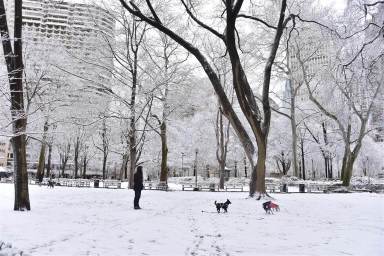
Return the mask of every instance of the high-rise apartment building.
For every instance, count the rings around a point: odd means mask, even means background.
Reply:
[[[98,116],[110,103],[102,94],[89,88],[96,88],[95,84],[99,83],[108,86],[108,82],[111,78],[111,71],[113,67],[113,61],[110,44],[114,43],[114,34],[115,20],[108,11],[99,6],[79,0],[23,0],[23,32],[24,62],[26,73],[25,79],[37,79],[33,77],[28,77],[28,73],[46,73],[43,78],[51,86],[61,86],[60,90],[62,103],[60,107],[60,113],[55,112],[52,117],[55,121],[73,118],[77,118],[76,123],[86,122]],[[14,12],[14,0],[6,0],[6,9],[11,39],[13,36]],[[37,161],[40,144],[33,141],[29,145],[30,159],[27,159],[30,165]],[[35,126],[29,124],[27,129],[39,129],[39,123]],[[51,100],[34,103],[40,106]],[[35,112],[39,115],[44,116],[41,112]],[[57,97],[47,96],[54,99]],[[51,94],[55,94],[54,89]],[[40,116],[38,119],[44,120]]]
[[[87,43],[94,42],[103,35],[113,39],[114,31],[114,20],[109,13],[100,7],[90,4],[78,3],[71,1],[47,0],[23,0],[23,35],[26,43],[34,42],[41,43],[42,40],[45,44],[60,45],[70,49],[78,49],[87,50]],[[13,24],[13,19],[12,12],[8,11],[14,9],[14,1],[7,0],[7,10],[10,18],[8,23]]]

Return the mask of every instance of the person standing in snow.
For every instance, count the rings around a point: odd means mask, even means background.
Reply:
[[[134,209],[141,209],[139,205],[139,201],[141,196],[141,191],[143,188],[143,177],[142,166],[138,166],[136,171],[134,175],[134,186],[133,188],[135,192],[134,203]]]

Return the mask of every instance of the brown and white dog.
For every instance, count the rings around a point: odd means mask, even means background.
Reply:
[[[268,201],[264,203],[263,204],[263,208],[266,212],[267,213],[273,214],[272,210],[275,209],[275,211],[280,211],[279,205],[272,202],[273,201]]]

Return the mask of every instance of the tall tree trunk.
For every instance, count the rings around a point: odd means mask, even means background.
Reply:
[[[120,180],[127,179],[128,177],[127,171],[128,165],[128,153],[124,153],[123,155],[121,167],[120,174]]]
[[[107,160],[107,156],[108,156],[106,152],[103,152],[103,158],[102,171],[103,179],[104,181],[107,177],[107,172],[106,168]]]
[[[296,120],[295,101],[295,93],[296,93],[293,87],[292,82],[293,81],[289,80],[290,86],[291,95],[290,108],[290,113],[291,117],[290,121],[291,125],[292,141],[292,155],[293,167],[294,177],[298,177],[297,155],[297,129]]]
[[[44,176],[45,164],[45,157],[46,145],[44,141],[41,145],[39,157],[37,172],[36,176],[40,183],[41,182],[42,182]]]
[[[13,123],[12,127],[13,135],[11,140],[14,157],[14,180],[15,193],[14,210],[31,210],[30,206],[28,186],[28,180],[26,154],[26,135],[27,117],[24,108],[23,85],[23,75],[22,42],[22,0],[15,1],[14,39],[14,51],[12,51],[11,41],[9,37],[9,31],[5,9],[3,0],[0,0],[0,31],[2,39],[3,53],[7,68],[11,99],[11,115]]]
[[[136,165],[137,152],[136,145],[136,138],[137,137],[133,136],[131,137],[130,138],[130,144],[129,149],[130,147],[129,164],[129,188],[133,189],[133,176],[135,171]]]
[[[305,161],[304,146],[304,140],[305,139],[301,138],[301,155],[302,161],[301,159],[302,163],[302,177],[304,181],[306,178],[306,174],[305,176],[306,171],[305,166]]]
[[[80,142],[79,141],[79,137],[77,137],[76,140],[74,150],[74,177],[75,179],[78,178],[78,170],[79,168],[78,163],[79,153],[80,149],[79,151],[79,146]]]
[[[52,144],[48,144],[48,156],[46,170],[46,177],[50,177],[51,173],[51,166],[52,150]]]
[[[83,159],[83,175],[82,176],[84,180],[86,177],[87,163],[87,155],[85,155]]]
[[[45,164],[46,143],[47,132],[49,127],[48,124],[48,120],[46,120],[44,124],[43,130],[43,134],[42,139],[40,152],[39,157],[37,172],[37,179],[40,181],[38,182],[42,182],[44,176]]]
[[[26,156],[26,135],[20,135],[11,139],[12,147],[13,147],[14,161],[15,197],[14,206],[14,210],[20,211],[27,210],[31,210],[29,198],[28,183],[27,165]]]
[[[345,186],[349,186],[352,175],[353,167],[355,159],[355,157],[351,151],[347,152],[345,156],[344,156],[346,160],[344,162],[343,160],[342,173],[342,185]]]
[[[64,155],[62,159],[61,172],[61,177],[64,177],[65,175],[65,171],[68,159],[68,157]]]
[[[68,159],[69,159],[69,155],[71,147],[71,143],[70,142],[65,146],[64,151],[65,152],[60,153],[61,167],[61,177],[64,177],[65,173],[65,171]]]
[[[250,185],[250,196],[253,197],[256,192],[258,192],[260,196],[266,193],[265,182],[265,173],[266,169],[265,167],[267,147],[266,143],[260,142],[258,142],[258,156],[256,164],[253,168],[251,176]]]
[[[167,142],[167,136],[166,125],[165,121],[163,121],[160,127],[160,132],[162,151],[161,167],[160,178],[160,182],[166,182],[167,180],[168,175],[167,160],[168,151]]]
[[[354,160],[349,160],[351,161],[348,161],[344,171],[344,176],[342,184],[344,186],[349,186],[350,184],[350,182],[352,175]]]
[[[350,149],[350,144],[346,143],[347,145],[345,148],[343,159],[341,175],[342,183],[343,186],[349,186],[352,175],[354,163],[361,148],[361,146],[362,136],[361,136],[358,141],[353,150],[352,152]]]
[[[333,160],[330,156],[329,161],[329,169],[328,167],[329,173],[329,178],[332,179],[333,179]]]
[[[220,106],[217,112],[216,123],[215,131],[216,135],[217,146],[216,153],[216,157],[219,164],[219,176],[220,178],[219,183],[219,187],[224,190],[225,174],[225,169],[226,163],[227,153],[229,138],[229,122],[227,125],[225,133],[224,131],[223,114],[221,109]]]
[[[129,167],[129,188],[133,190],[133,176],[135,171],[137,159],[137,145],[136,114],[136,104],[137,82],[137,72],[138,56],[137,58],[138,50],[138,45],[136,45],[136,51],[133,52],[134,56],[133,61],[133,66],[131,71],[132,77],[131,99],[130,100],[130,124],[128,136],[129,138],[129,158],[130,162]]]
[[[219,161],[219,173],[220,177],[219,184],[220,189],[224,189],[225,173],[225,161]]]
[[[248,176],[247,167],[246,158],[245,156],[244,159],[244,172],[246,179]]]

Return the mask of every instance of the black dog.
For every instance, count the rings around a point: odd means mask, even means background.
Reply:
[[[275,209],[275,211],[280,211],[279,205],[276,204],[271,201],[268,201],[262,204],[263,205],[263,209],[267,212],[265,213],[273,214],[272,209]]]
[[[266,212],[267,213],[273,214],[272,213],[272,211],[270,205],[271,201],[267,201],[269,202],[266,202],[262,204],[263,208]]]
[[[220,213],[221,208],[225,211],[223,212],[227,212],[228,205],[232,203],[227,199],[228,200],[224,203],[218,203],[215,201],[214,203],[217,209],[217,212]]]
[[[50,180],[48,180],[48,187],[50,188],[54,188],[54,183],[55,185],[54,181]]]

